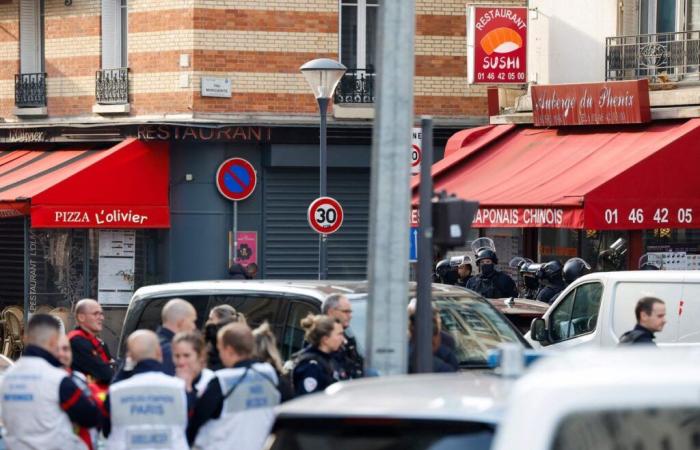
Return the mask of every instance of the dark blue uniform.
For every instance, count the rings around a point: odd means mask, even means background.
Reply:
[[[340,349],[332,354],[333,364],[333,368],[337,370],[341,380],[361,378],[364,376],[364,359],[360,354],[357,348],[357,343],[355,337],[344,334],[346,342]]]
[[[536,299],[539,301],[545,302],[551,304],[555,301],[559,293],[564,290],[565,286],[562,279],[561,282],[557,282],[557,281],[549,283],[538,291]]]
[[[478,293],[484,297],[493,299],[498,298],[517,297],[518,293],[515,283],[508,274],[498,271],[494,271],[488,276],[481,274],[474,276],[468,280],[466,287]]]
[[[655,335],[649,330],[638,324],[633,329],[625,333],[621,336],[619,344],[622,345],[633,345],[637,344],[656,345],[654,341]]]
[[[172,339],[176,336],[174,332],[161,326],[156,331],[159,341],[162,353],[162,370],[165,374],[173,376],[175,375],[175,367],[172,354]]]
[[[300,354],[293,371],[293,383],[296,397],[314,392],[320,392],[330,385],[340,380],[340,376],[338,372],[334,367],[332,355],[324,352],[314,347],[306,347]]]

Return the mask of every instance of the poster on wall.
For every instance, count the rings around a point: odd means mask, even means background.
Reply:
[[[134,292],[136,234],[134,230],[100,230],[99,235],[98,291],[98,301],[103,304],[127,305]]]
[[[240,264],[245,267],[254,263],[257,265],[257,232],[253,231],[237,231],[237,248],[235,252],[235,262]],[[229,265],[234,261],[234,253],[232,236],[232,232],[229,231],[228,235],[229,241]]]
[[[526,70],[528,11],[527,7],[481,6],[467,6],[467,54],[468,84],[524,84],[527,80],[527,74]]]

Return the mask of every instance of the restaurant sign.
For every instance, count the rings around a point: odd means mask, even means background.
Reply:
[[[526,66],[527,44],[528,7],[476,6],[468,6],[467,15],[467,55],[468,83],[473,84],[525,84],[527,77]]]
[[[569,84],[532,86],[531,92],[534,122],[534,126],[600,125],[615,124],[632,124],[649,122],[651,118],[648,83],[646,79],[641,80],[578,84]]]

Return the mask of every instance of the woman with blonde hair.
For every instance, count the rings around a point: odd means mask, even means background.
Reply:
[[[268,322],[266,321],[252,332],[255,340],[255,345],[252,358],[260,362],[267,362],[275,369],[279,381],[278,386],[281,396],[282,403],[293,398],[293,392],[290,382],[283,372],[283,363],[277,345],[277,340]]]
[[[305,332],[305,339],[310,345],[301,352],[295,363],[293,374],[293,382],[295,394],[299,396],[323,390],[340,379],[337,371],[334,367],[331,354],[339,349],[345,341],[342,324],[338,320],[325,315],[314,315],[310,314],[305,318],[301,320],[301,325]]]

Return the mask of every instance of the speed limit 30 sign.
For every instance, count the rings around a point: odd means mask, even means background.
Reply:
[[[338,201],[330,197],[320,197],[313,201],[308,208],[307,217],[309,223],[312,229],[318,233],[323,234],[330,234],[335,232],[341,227],[343,220],[343,209]]]

